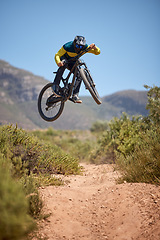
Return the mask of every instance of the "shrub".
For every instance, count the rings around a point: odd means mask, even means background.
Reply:
[[[102,132],[108,129],[108,122],[106,121],[95,121],[97,122],[93,123],[90,130],[92,131],[90,132]]]
[[[16,127],[11,126],[5,126],[1,127],[0,136],[0,150],[5,156],[10,158],[13,164],[14,175],[19,177],[24,174],[37,173],[35,174],[44,173],[53,173],[72,174],[79,173],[80,170],[78,160],[67,154],[63,151],[57,146],[49,144],[47,144],[42,141],[40,141],[35,137],[29,134],[23,130]]]
[[[147,86],[150,89],[148,93],[148,100],[147,109],[149,109],[149,116],[144,118],[140,119],[133,124],[126,124],[121,128],[120,133],[117,140],[118,145],[117,148],[117,163],[121,170],[123,175],[122,180],[134,182],[142,182],[160,184],[160,125],[159,127],[160,119],[160,88],[157,87],[151,88]]]
[[[0,240],[17,240],[25,237],[35,226],[33,218],[41,217],[42,202],[38,192],[38,186],[42,184],[62,184],[62,182],[54,179],[51,174],[55,173],[72,174],[79,173],[80,169],[77,159],[74,158],[65,153],[57,146],[46,144],[26,132],[26,131],[10,125],[0,127]]]
[[[148,102],[146,108],[147,109],[149,110],[149,115],[151,120],[156,124],[160,124],[160,87],[154,86],[153,88],[146,85],[145,84],[145,88],[149,90],[147,94],[148,98]]]
[[[61,149],[62,152],[64,152],[70,156],[72,156],[72,159],[77,159],[80,161],[88,161],[90,151],[94,148],[97,143],[96,139],[98,134],[92,134],[90,131],[86,130],[85,131],[79,130],[57,130],[50,128],[49,129],[42,131],[33,131],[32,134],[33,134],[46,143],[47,143],[53,146],[53,142],[57,147],[57,149]]]
[[[99,145],[97,149],[91,154],[91,162],[96,163],[114,163],[116,158],[115,153],[116,151],[120,151],[124,153],[131,150],[133,146],[133,141],[132,143],[127,141],[125,144],[124,139],[126,139],[126,136],[130,134],[130,130],[135,121],[139,121],[133,117],[131,121],[128,115],[127,117],[127,114],[123,113],[120,119],[115,117],[115,118],[111,120],[108,124],[108,129],[104,132],[102,136],[99,140]]]
[[[160,184],[160,128],[156,129],[147,130],[145,134],[141,136],[141,140],[140,144],[137,144],[133,153],[128,154],[125,158],[122,154],[118,154],[117,159],[117,163],[121,170],[122,170],[123,176],[121,180],[125,180],[129,182],[144,182],[149,183]]]
[[[109,128],[104,132],[102,138],[100,139],[98,148],[92,153],[91,157],[91,161],[95,163],[107,163],[109,158],[113,157],[116,161],[117,165],[122,172],[122,176],[121,181],[125,180],[131,182],[144,182],[149,183],[160,184],[160,87],[152,87],[144,86],[149,89],[148,94],[148,102],[146,108],[149,109],[149,114],[147,117],[137,116],[133,116],[131,117],[124,113],[122,115],[120,118],[115,118],[108,123]]]
[[[42,207],[43,205],[42,200],[39,195],[37,182],[35,178],[32,175],[28,176],[24,175],[21,179],[20,181],[23,188],[23,190],[25,194],[28,201],[29,206],[28,213],[34,218],[39,218],[41,213]]]
[[[35,224],[32,219],[28,214],[29,208],[28,202],[22,188],[22,185],[11,177],[10,172],[11,168],[11,165],[7,159],[0,154],[0,240],[16,240],[20,239],[25,236],[34,229],[35,225]]]

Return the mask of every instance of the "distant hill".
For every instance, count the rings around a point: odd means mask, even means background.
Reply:
[[[123,111],[131,115],[147,115],[147,111],[145,108],[147,101],[147,91],[139,91],[131,90],[118,92],[108,96],[102,97],[102,105],[97,105],[91,97],[81,97],[83,101],[83,104],[75,104],[71,102],[66,102],[64,111],[58,120],[54,122],[50,123],[44,121],[39,115],[37,108],[37,100],[39,92],[42,88],[48,81],[42,77],[33,75],[32,73],[22,69],[16,68],[12,66],[8,63],[4,61],[0,60],[0,124],[17,123],[19,127],[26,129],[49,128],[47,127],[51,126],[56,129],[87,129],[91,127],[92,123],[98,120],[111,120],[115,116],[119,117]]]
[[[135,115],[139,114],[144,115],[148,114],[144,106],[146,106],[147,102],[147,92],[145,91],[125,90],[127,91],[121,91],[105,97],[104,96],[103,101],[107,102],[114,106],[116,106],[123,109],[123,111],[127,112],[128,114]]]

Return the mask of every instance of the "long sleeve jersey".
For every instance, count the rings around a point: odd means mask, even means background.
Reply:
[[[79,54],[77,53],[76,52],[74,46],[74,42],[72,41],[69,42],[63,45],[61,49],[55,54],[55,60],[57,64],[65,58],[65,59],[69,59],[76,56],[77,55]],[[100,49],[97,47],[96,51],[95,49],[91,49],[91,50],[87,52],[92,53],[94,53],[92,54],[99,55],[100,53]],[[85,49],[89,47],[89,46],[87,43],[84,48]]]

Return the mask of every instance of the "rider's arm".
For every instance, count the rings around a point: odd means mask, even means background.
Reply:
[[[66,53],[66,51],[63,46],[55,55],[55,60],[57,65],[59,65],[61,62],[60,58]]]
[[[94,53],[92,54],[99,55],[100,53],[100,48],[99,48],[94,44],[92,43],[89,47],[92,49],[88,51],[90,52],[88,53]]]

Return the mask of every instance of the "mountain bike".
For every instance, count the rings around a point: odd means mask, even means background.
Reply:
[[[84,49],[81,53],[74,57],[70,59],[65,61],[66,69],[68,64],[72,62],[75,62],[72,68],[64,79],[62,75],[61,82],[61,86],[59,86],[59,88],[60,96],[58,96],[54,93],[52,89],[53,83],[49,83],[43,87],[39,95],[38,100],[38,110],[40,115],[44,120],[49,122],[54,121],[58,118],[59,118],[63,111],[65,103],[68,100],[74,102],[72,99],[72,94],[77,74],[77,72],[79,73],[86,88],[90,93],[93,98],[97,104],[101,104],[102,103],[100,99],[99,95],[96,89],[96,86],[93,80],[89,70],[86,65],[86,63],[80,60],[80,58],[83,54],[87,53],[90,49],[90,48]],[[72,72],[73,76],[72,81],[70,79]]]

